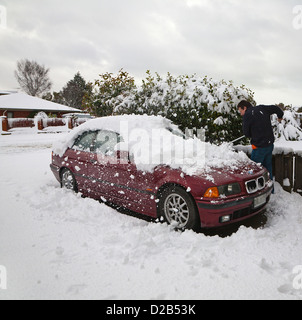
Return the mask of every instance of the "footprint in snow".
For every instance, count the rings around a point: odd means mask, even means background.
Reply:
[[[57,247],[56,249],[56,253],[58,256],[62,256],[64,253],[64,248],[60,247]]]
[[[88,287],[86,284],[74,284],[76,285],[71,285],[67,290],[67,294],[77,295],[78,294],[84,290]]]
[[[264,270],[270,274],[274,274],[276,270],[274,269],[276,268],[271,267],[273,266],[269,264],[266,260],[266,259],[263,258],[261,261],[261,262],[259,266]]]
[[[278,290],[281,294],[284,294],[292,296],[297,297],[297,299],[301,300],[302,298],[302,290],[297,290],[293,288],[293,284],[291,283],[289,284],[285,284],[279,287]]]

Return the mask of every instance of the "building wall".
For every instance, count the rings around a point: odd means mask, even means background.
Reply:
[[[8,116],[8,113],[11,112],[14,119],[15,118],[29,118],[33,113],[33,112],[29,110],[21,111],[8,110],[5,114],[5,116]],[[64,113],[57,113],[55,112],[51,114],[54,115],[55,115],[59,118],[61,118]],[[3,116],[5,111],[6,110],[0,110],[0,116]],[[46,113],[48,114],[47,111]],[[37,111],[36,112],[37,114]]]
[[[5,116],[8,116],[8,113],[11,112],[13,113],[13,118],[28,118],[30,114],[30,111],[16,111],[10,110],[5,113]],[[3,116],[5,111],[6,110],[0,110],[0,116]]]

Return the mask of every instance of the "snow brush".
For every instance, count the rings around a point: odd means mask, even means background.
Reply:
[[[234,140],[230,142],[230,144],[234,144],[236,142],[241,140],[245,138],[245,136],[246,135],[242,136],[241,137]]]
[[[232,145],[236,142],[241,140],[245,138],[245,136],[243,136],[241,137],[236,139],[230,142],[222,142],[219,144],[217,145],[222,145],[224,143],[228,143],[226,144]]]

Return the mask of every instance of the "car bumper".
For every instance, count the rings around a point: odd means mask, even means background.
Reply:
[[[230,200],[214,201],[210,202],[202,201],[196,201],[199,212],[201,224],[201,228],[210,228],[219,227],[242,221],[263,212],[268,202],[269,202],[272,191],[272,188],[266,188],[266,189],[252,195],[245,196],[237,198]]]
[[[59,182],[61,182],[60,179],[61,181],[60,176],[60,169],[59,167],[52,164],[50,164],[50,168],[52,171],[54,175]]]

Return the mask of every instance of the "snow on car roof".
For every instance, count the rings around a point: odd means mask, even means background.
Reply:
[[[113,116],[105,117],[94,119],[84,124],[75,131],[76,135],[78,130],[80,132],[88,130],[86,129],[93,130],[99,130],[99,129],[115,131],[115,132],[120,133],[121,129],[121,122],[127,122],[129,130],[131,131],[138,128],[143,128],[151,130],[157,128],[173,127],[177,128],[177,126],[172,123],[172,121],[160,116],[135,115],[122,115],[120,116]]]
[[[227,167],[238,168],[239,162],[249,162],[248,158],[243,152],[235,153],[228,143],[221,146],[214,145],[202,141],[197,138],[185,139],[180,135],[175,133],[179,132],[178,127],[169,120],[160,116],[134,115],[125,115],[121,116],[113,116],[94,119],[87,122],[75,129],[63,140],[56,143],[53,148],[54,153],[62,157],[66,150],[72,147],[77,137],[87,131],[107,130],[117,132],[123,137],[123,141],[116,146],[117,150],[127,150],[131,156],[139,170],[151,172],[159,165],[167,165],[174,169],[181,169],[186,175],[194,175],[204,170],[211,171],[211,167],[220,168]]]

